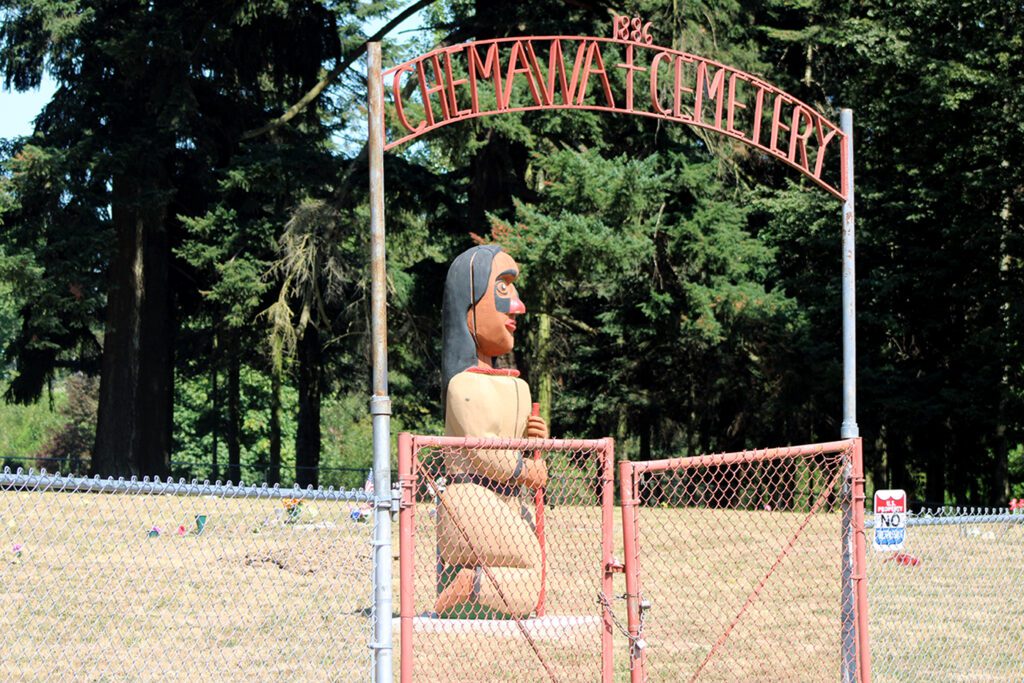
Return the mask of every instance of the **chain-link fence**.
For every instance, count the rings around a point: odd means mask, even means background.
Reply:
[[[862,568],[857,572],[855,545],[863,552],[863,518],[855,513],[854,499],[863,495],[855,441],[620,465],[630,628],[635,637],[633,681],[744,681],[767,680],[818,681],[858,679],[859,613],[863,613]]]
[[[399,441],[399,478],[404,491],[400,521],[401,555],[401,618],[395,629],[401,636],[400,664],[403,681],[417,680],[488,681],[578,681],[611,680],[612,624],[608,605],[612,591],[613,504],[612,441],[466,439],[401,435]]]
[[[905,546],[900,552],[868,552],[863,568],[856,561],[858,482],[850,442],[622,465],[623,532],[613,505],[611,441],[476,441],[402,435],[403,513],[402,619],[395,619],[396,661],[415,666],[415,680],[625,680],[634,666],[633,681],[837,680],[850,637],[858,638],[857,578],[867,569],[872,652],[875,681],[1024,681],[1024,511],[945,509],[910,514]],[[372,493],[69,477],[4,472],[0,477],[0,674],[2,680],[371,680],[373,674]],[[546,464],[541,488],[501,481],[504,459],[522,476],[537,450]],[[625,542],[629,619],[622,619],[615,555]],[[465,581],[468,599],[459,598],[458,582]]]
[[[0,479],[0,679],[29,681],[266,680],[369,681],[373,670],[371,643],[373,633],[371,536],[373,523],[372,494],[361,491],[301,490],[180,482],[105,480],[7,472]]]
[[[254,462],[245,462],[232,466],[225,462],[197,461],[173,459],[169,461],[169,473],[174,478],[209,480],[225,479],[232,482],[317,481],[321,487],[356,488],[363,484],[370,467],[330,466],[326,465],[304,466],[291,463],[284,463],[275,468],[268,463]],[[0,460],[3,466],[12,469],[58,471],[71,476],[86,475],[90,469],[91,461],[78,455],[56,457],[35,455],[31,456],[4,455]]]
[[[1005,510],[946,508],[910,514],[903,548],[900,552],[868,552],[867,562],[874,679],[880,683],[911,681],[1024,681],[1024,511],[1012,513]]]

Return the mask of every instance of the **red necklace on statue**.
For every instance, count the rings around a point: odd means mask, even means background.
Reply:
[[[492,368],[477,366],[471,366],[465,371],[494,376],[519,377],[520,373],[517,369],[507,368]]]

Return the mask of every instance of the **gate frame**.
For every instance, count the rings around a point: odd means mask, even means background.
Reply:
[[[589,450],[597,454],[599,474],[602,485],[601,495],[602,545],[600,562],[601,588],[606,603],[610,603],[613,591],[613,574],[623,571],[623,565],[614,558],[614,439],[505,439],[419,435],[403,432],[398,435],[400,607],[399,616],[402,634],[400,645],[400,683],[412,683],[414,658],[413,639],[414,634],[413,621],[415,614],[414,592],[416,491],[418,480],[416,456],[420,449],[454,447],[474,449],[500,448],[511,450],[532,451],[539,448],[543,450]],[[601,668],[601,683],[613,683],[613,616],[607,607],[602,607]]]
[[[386,148],[381,42],[367,42],[368,136],[369,187],[370,207],[372,395],[370,399],[373,433],[373,472],[375,496],[374,559],[374,610],[376,614],[392,614],[391,561],[392,515],[396,509],[392,491],[390,418],[392,413],[388,385],[387,346],[387,305],[385,239],[383,154]],[[856,418],[856,345],[854,165],[852,109],[842,108],[840,112],[841,178],[839,191],[826,187],[812,173],[778,156],[842,201],[842,311],[843,415],[841,437],[848,440],[860,436]],[[630,63],[635,48],[660,50],[665,53],[684,54],[670,48],[654,46],[650,33],[651,23],[636,17],[615,16],[611,39],[576,36],[549,36],[545,37],[611,42],[625,46]],[[374,679],[378,681],[392,680],[393,633],[390,619],[378,619],[371,648],[375,651]],[[826,121],[815,109],[766,82],[732,67],[685,53],[683,58],[694,58],[723,67],[775,90],[788,101],[806,108],[808,115]],[[613,107],[565,106],[548,103],[531,109],[583,108],[622,111]],[[435,127],[426,126],[403,139],[408,142]],[[764,149],[741,136],[732,135],[753,147]],[[629,63],[628,82],[631,88],[634,67]],[[438,50],[420,56],[433,55],[437,65]],[[682,124],[701,125],[695,122],[679,119]],[[625,113],[645,115],[629,108]],[[542,37],[521,36],[522,41]],[[728,127],[717,131],[729,135]],[[849,660],[849,652],[844,652],[844,660]],[[461,118],[457,110],[454,119]]]
[[[641,592],[637,551],[639,491],[639,475],[648,472],[662,472],[686,468],[760,462],[783,458],[797,458],[825,452],[851,451],[841,485],[850,489],[849,506],[844,504],[842,530],[843,551],[841,591],[845,594],[850,590],[853,613],[850,619],[843,619],[843,645],[840,664],[843,683],[871,683],[871,672],[866,573],[866,537],[864,513],[865,481],[863,466],[863,440],[858,437],[840,441],[749,451],[637,462],[623,461],[619,463],[627,610],[627,625],[631,645],[630,652],[631,683],[646,683],[646,652],[642,629],[642,610],[648,607],[640,598]],[[855,626],[856,634],[847,634],[847,626]],[[847,640],[848,635],[852,635],[852,653]]]

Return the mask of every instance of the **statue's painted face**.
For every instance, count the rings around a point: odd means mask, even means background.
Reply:
[[[520,272],[513,258],[504,252],[498,252],[492,261],[489,285],[485,294],[467,313],[467,325],[476,342],[478,354],[483,357],[491,357],[503,355],[511,351],[514,346],[514,335],[516,328],[516,316],[526,312],[526,307],[519,298],[514,282]]]

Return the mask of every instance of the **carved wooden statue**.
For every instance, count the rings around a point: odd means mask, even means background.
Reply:
[[[516,616],[528,616],[537,604],[541,585],[541,551],[532,516],[521,495],[523,486],[533,489],[545,486],[548,472],[544,461],[515,450],[470,450],[448,453],[445,462],[448,484],[437,512],[438,555],[446,580],[434,606],[437,614],[461,605],[478,605]],[[473,247],[456,258],[447,275],[443,305],[443,348],[442,385],[447,436],[520,438],[548,438],[548,427],[541,417],[531,415],[531,391],[515,370],[493,368],[493,359],[513,350],[517,316],[527,312],[513,284],[519,272],[516,262],[496,244]]]

